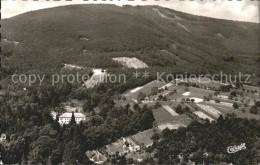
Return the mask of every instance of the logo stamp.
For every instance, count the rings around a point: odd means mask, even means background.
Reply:
[[[242,150],[246,150],[246,146],[245,143],[241,143],[240,145],[229,146],[227,149],[227,152],[230,153],[235,153]]]

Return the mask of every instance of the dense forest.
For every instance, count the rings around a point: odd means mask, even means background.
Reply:
[[[10,42],[3,42],[2,65],[4,73],[12,74],[19,73],[26,73],[30,70],[36,71],[42,73],[58,72],[62,67],[63,63],[79,65],[86,67],[105,68],[118,70],[122,67],[111,59],[117,57],[136,57],[148,65],[151,72],[160,71],[166,71],[175,73],[184,73],[186,72],[195,74],[218,73],[221,71],[234,74],[240,72],[257,77],[259,73],[258,25],[253,23],[240,22],[209,18],[192,15],[156,6],[126,6],[120,7],[113,5],[71,5],[29,12],[7,19],[1,20],[2,30],[3,28],[2,38],[6,39]],[[10,44],[11,41],[20,42],[16,45]],[[181,24],[189,30],[187,31],[179,26]],[[258,83],[258,79],[255,79],[254,85]]]
[[[74,97],[69,84],[66,86],[54,88],[41,88],[42,91],[38,93],[33,92],[24,97],[14,96],[7,92],[2,98],[3,100],[1,107],[1,132],[5,133],[8,137],[8,143],[1,143],[1,149],[2,159],[4,163],[9,164],[23,163],[28,164],[35,164],[39,163],[46,164],[56,164],[64,162],[68,164],[75,164],[76,160],[84,164],[90,163],[84,152],[113,142],[123,136],[132,135],[140,131],[152,128],[154,119],[153,114],[150,107],[145,106],[141,108],[137,105],[134,106],[134,110],[129,109],[129,105],[118,107],[114,107],[113,97],[111,91],[105,87],[100,87],[85,96],[86,103],[84,107],[89,111],[94,107],[99,106],[101,110],[100,115],[93,114],[88,121],[77,125],[72,119],[69,125],[60,126],[57,120],[53,120],[49,112],[55,108],[59,101],[64,100],[63,96]]]
[[[155,153],[155,158],[146,161],[152,163],[167,164],[172,164],[183,163],[191,161],[197,164],[218,164],[222,163],[245,164],[256,164],[260,162],[260,122],[256,120],[252,120],[237,118],[224,118],[220,116],[217,121],[212,123],[206,122],[207,123],[202,123],[195,121],[186,128],[181,128],[177,130],[173,130],[165,129],[161,135],[155,134],[153,138],[154,140],[154,144],[152,149]],[[228,153],[227,148],[234,145],[239,145],[243,143],[245,143],[246,149],[239,151],[235,153]]]

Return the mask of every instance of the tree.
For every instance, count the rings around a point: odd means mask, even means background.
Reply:
[[[233,100],[233,96],[231,95],[229,95],[228,98],[229,100]]]
[[[75,115],[74,117],[74,112],[72,112],[72,115],[69,125],[75,125],[76,124]]]
[[[236,101],[235,103],[234,101],[233,106],[234,109],[238,109],[239,107]]]
[[[158,87],[152,87],[151,90],[151,95],[157,95],[158,91]]]
[[[183,97],[181,100],[181,104],[184,104],[185,103],[185,99]]]
[[[254,105],[250,108],[249,112],[253,114],[257,114],[258,113],[258,109],[256,105]]]
[[[150,110],[146,110],[142,115],[142,117],[141,122],[144,129],[147,129],[152,127],[153,125],[153,121],[155,120],[153,114],[154,113]]]
[[[190,109],[187,105],[184,109],[184,112],[188,113],[189,111],[190,113]]]
[[[235,97],[237,97],[237,92],[236,91],[232,91],[231,93],[230,91],[230,96]]]
[[[159,95],[158,98],[158,100],[163,100],[165,98],[161,95]]]
[[[168,88],[169,87],[165,86],[165,90],[168,90]]]
[[[146,95],[145,93],[141,92],[140,92],[137,97],[137,98],[138,103],[142,103],[140,102],[145,99]]]
[[[83,104],[83,108],[84,112],[91,112],[93,109],[93,104],[92,106],[91,101],[92,100],[88,99],[86,100],[85,100]]]
[[[167,97],[165,96],[163,96],[163,101],[167,101]]]
[[[53,149],[54,151],[57,147],[57,142],[56,140],[51,138],[47,136],[41,136],[32,144],[33,150],[30,152],[28,164],[39,164],[37,163],[47,164],[47,163],[49,156],[51,156]]]
[[[176,113],[181,114],[183,114],[182,106],[180,105],[179,104],[176,108]]]
[[[155,109],[157,109],[161,107],[161,104],[157,101],[154,106]]]
[[[157,141],[161,138],[161,134],[160,134],[157,132],[155,132],[151,138],[153,141]]]
[[[220,93],[220,91],[215,91],[214,94],[216,96],[218,96]]]
[[[21,138],[16,139],[18,140],[12,140],[7,144],[9,145],[0,145],[2,160],[4,164],[16,164],[20,163],[23,156],[23,152],[25,145],[25,139]],[[23,159],[25,159],[24,157]]]
[[[260,102],[258,101],[256,101],[255,105],[258,107],[260,107]]]
[[[240,88],[244,86],[239,82],[236,82],[235,84],[236,88]]]
[[[231,118],[237,118],[237,115],[234,113],[227,113],[226,117]]]
[[[230,89],[232,89],[232,85],[221,85],[219,90],[223,92],[230,92]]]
[[[212,98],[212,94],[209,94],[208,97],[209,100],[213,99]]]

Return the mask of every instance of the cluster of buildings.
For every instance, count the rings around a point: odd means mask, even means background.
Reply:
[[[132,153],[140,150],[141,149],[139,145],[137,144],[131,139],[127,137],[125,138],[123,138],[119,140],[118,141],[106,146],[106,147],[108,154],[108,155],[113,156],[111,155],[116,155],[117,151],[119,154],[119,155],[123,155],[128,153]]]

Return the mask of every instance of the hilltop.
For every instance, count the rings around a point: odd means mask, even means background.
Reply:
[[[1,20],[2,30],[2,38],[20,43],[15,46],[7,42],[3,42],[3,68],[9,72],[14,72],[25,71],[33,69],[49,72],[61,68],[63,63],[69,63],[86,67],[113,68],[121,68],[121,66],[111,58],[124,57],[137,58],[148,65],[150,70],[161,68],[165,68],[178,72],[205,73],[222,71],[232,73],[240,71],[244,73],[258,73],[259,59],[258,39],[259,33],[258,28],[259,24],[226,20],[216,19],[192,15],[169,9],[156,6],[125,6],[121,7],[113,5],[70,5],[29,12],[7,19]],[[9,68],[16,68],[10,71]]]

